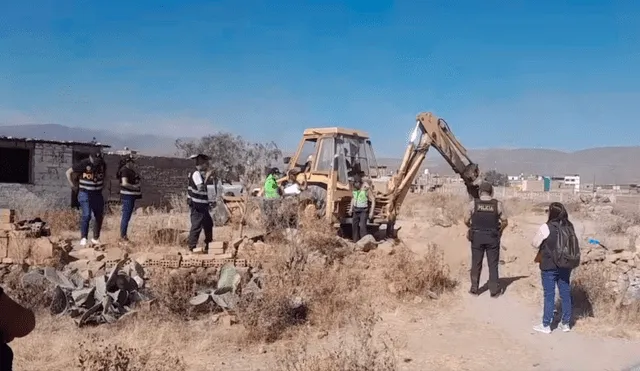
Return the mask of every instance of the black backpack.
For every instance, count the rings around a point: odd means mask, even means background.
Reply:
[[[581,254],[578,240],[572,223],[568,222],[556,223],[551,224],[556,228],[556,247],[553,252],[554,261],[557,267],[561,268],[572,269],[578,267],[580,263]]]

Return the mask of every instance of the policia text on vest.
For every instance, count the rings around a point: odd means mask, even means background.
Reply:
[[[501,292],[499,285],[499,267],[501,235],[508,222],[502,212],[502,206],[500,202],[487,194],[481,194],[480,198],[475,200],[470,203],[465,220],[465,224],[469,225],[468,238],[471,244],[471,261],[470,278],[471,284],[470,293],[474,294],[478,294],[479,290],[479,283],[484,257],[486,254],[489,271],[489,278],[488,287],[492,296],[498,296]]]
[[[82,213],[80,230],[81,234],[81,245],[85,245],[92,213],[95,219],[93,234],[93,243],[99,243],[100,234],[103,221],[104,207],[104,199],[102,193],[106,171],[106,165],[99,151],[90,155],[88,159],[81,160],[72,166],[66,173],[67,179],[74,190],[78,188],[78,200]],[[72,178],[73,173],[77,176],[77,184]]]

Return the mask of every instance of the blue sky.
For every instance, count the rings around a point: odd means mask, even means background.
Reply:
[[[364,129],[370,133],[380,156],[400,156],[417,112],[430,110],[446,119],[457,136],[469,148],[504,147],[540,147],[572,150],[595,146],[640,145],[640,2],[626,1],[408,1],[131,1],[5,1],[0,2],[0,124],[50,123],[173,136],[200,135],[220,130],[232,131],[253,140],[275,140],[285,148],[295,145],[303,127],[337,125]]]

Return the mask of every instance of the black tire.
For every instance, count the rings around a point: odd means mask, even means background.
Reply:
[[[353,235],[353,231],[352,226],[351,224],[341,224],[339,229],[338,232],[338,236],[345,239],[351,240]]]

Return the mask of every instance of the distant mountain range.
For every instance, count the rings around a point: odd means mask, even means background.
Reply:
[[[597,184],[614,183],[620,184],[631,183],[640,183],[640,146],[632,147],[608,147],[594,148],[571,152],[546,149],[470,149],[469,154],[473,161],[478,163],[483,171],[493,169],[510,175],[529,174],[552,175],[562,175],[579,174],[584,182],[591,183],[595,177]],[[91,141],[94,137],[101,143],[111,145],[112,149],[122,149],[126,147],[137,150],[143,154],[155,156],[171,156],[176,154],[175,138],[145,134],[116,134],[108,131],[70,127],[56,124],[30,125],[0,126],[0,136],[9,136],[56,140]],[[436,150],[431,148],[424,165],[431,173],[452,174],[451,170]],[[392,169],[398,167],[402,160],[390,158],[378,158],[379,165],[385,165]]]

